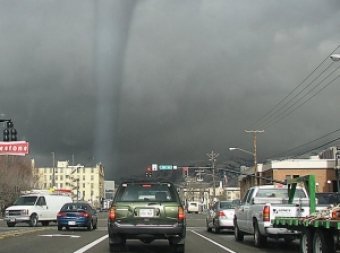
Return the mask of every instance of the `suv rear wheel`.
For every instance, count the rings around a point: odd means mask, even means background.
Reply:
[[[124,250],[125,246],[126,245],[120,244],[109,244],[110,248],[110,252],[119,252]]]
[[[185,244],[173,244],[172,246],[174,250],[173,252],[176,253],[185,253]]]
[[[110,248],[110,252],[119,252],[124,250],[126,242],[126,240],[120,237],[116,236],[113,236],[115,237],[110,238],[109,246]]]

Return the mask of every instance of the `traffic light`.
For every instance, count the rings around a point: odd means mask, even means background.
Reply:
[[[7,142],[10,141],[17,141],[17,131],[14,127],[14,125],[12,121],[7,121],[7,128],[3,130],[3,141]]]
[[[147,167],[145,171],[145,176],[148,177],[152,177],[152,168],[151,167]]]
[[[152,177],[152,172],[150,171],[146,171],[145,176],[148,177]]]
[[[188,177],[189,168],[188,167],[184,167],[182,168],[183,172],[183,176],[185,177]]]
[[[10,140],[13,141],[17,141],[17,132],[15,128],[11,128],[10,133]]]
[[[223,179],[225,175],[225,171],[223,170],[219,170],[219,175],[220,179]]]
[[[10,130],[7,128],[3,130],[3,141],[8,142],[10,139]]]

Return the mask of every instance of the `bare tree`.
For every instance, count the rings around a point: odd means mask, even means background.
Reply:
[[[2,211],[13,202],[20,195],[21,191],[27,190],[31,189],[33,182],[33,169],[31,165],[31,161],[28,157],[14,156],[7,155],[5,156],[0,156],[0,207],[1,211]]]

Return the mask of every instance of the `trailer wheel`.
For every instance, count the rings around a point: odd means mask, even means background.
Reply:
[[[317,230],[314,235],[313,242],[313,252],[316,253],[334,253],[335,251],[334,239],[333,236],[332,231],[326,230]]]
[[[314,233],[314,231],[310,229],[305,229],[307,230],[303,230],[301,235],[300,242],[300,253],[312,253],[313,245],[312,245]]]

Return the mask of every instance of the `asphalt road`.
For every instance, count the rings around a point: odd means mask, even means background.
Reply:
[[[43,253],[47,252],[52,253],[87,253],[110,252],[109,249],[108,237],[106,225],[106,213],[100,213],[100,217],[98,229],[93,231],[81,230],[80,229],[67,231],[58,231],[55,224],[45,227],[40,226],[35,228],[32,228],[25,225],[17,226],[13,228],[8,228],[4,222],[0,220],[0,253],[11,253],[15,252],[34,253]],[[235,241],[232,231],[224,231],[219,234],[206,232],[204,215],[198,214],[188,214],[187,219],[188,225],[187,229],[186,248],[186,253],[196,253],[200,252],[219,253],[249,253],[247,252],[262,253],[274,252],[277,253],[298,253],[298,240],[290,244],[285,244],[284,241],[269,240],[266,248],[262,249],[258,249],[253,246],[253,240],[252,236],[245,236],[245,240],[241,243]],[[144,244],[137,240],[128,240],[125,252],[130,253],[134,252],[143,253],[170,253],[171,250],[167,241],[155,241],[150,244]]]

